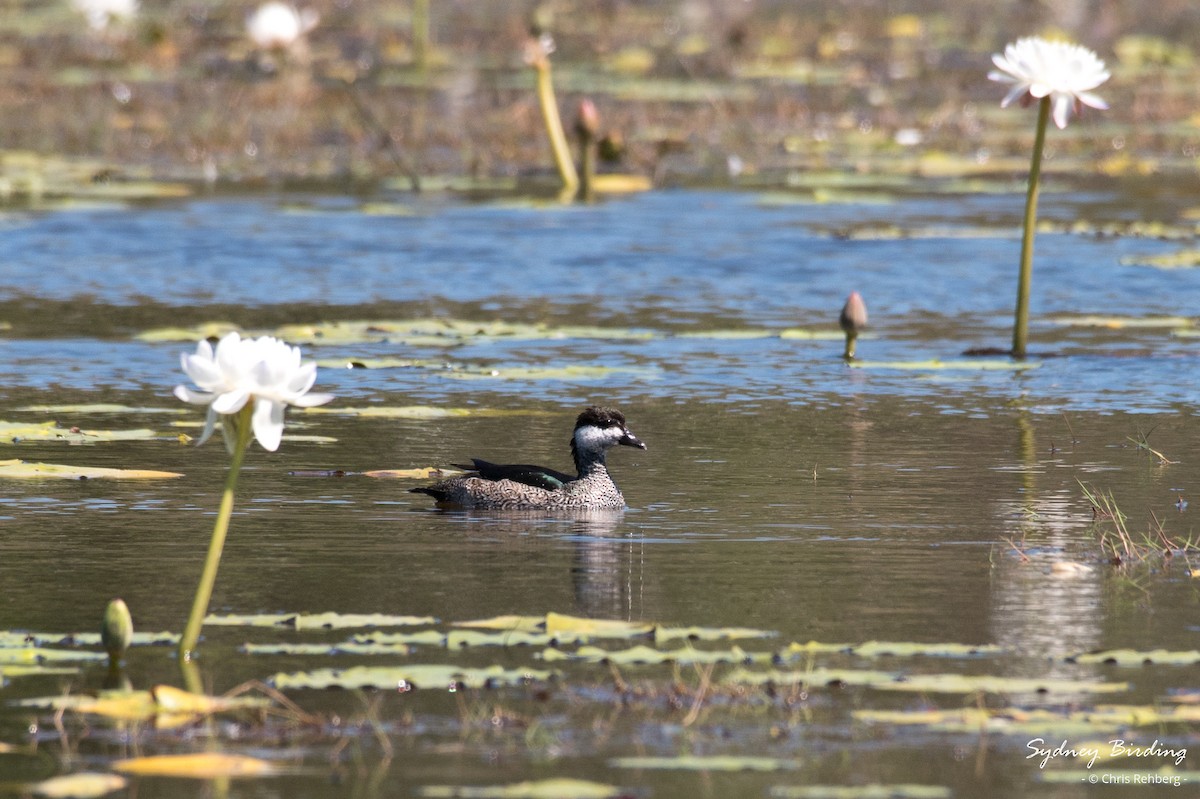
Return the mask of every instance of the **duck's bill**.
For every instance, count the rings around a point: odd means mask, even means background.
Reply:
[[[625,431],[625,433],[620,440],[619,438],[618,444],[623,445],[636,447],[645,450],[647,445],[629,431]]]

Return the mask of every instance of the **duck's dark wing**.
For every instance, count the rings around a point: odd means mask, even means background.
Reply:
[[[548,490],[556,490],[577,477],[544,467],[526,464],[495,464],[479,459],[472,459],[473,466],[455,464],[459,468],[472,469],[483,479],[494,481],[505,479]]]

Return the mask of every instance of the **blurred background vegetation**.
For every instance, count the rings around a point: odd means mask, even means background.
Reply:
[[[1115,75],[1100,91],[1112,107],[1052,133],[1047,168],[1101,175],[1194,173],[1200,162],[1200,115],[1195,55],[1200,46],[1200,6],[1192,0],[942,0],[818,0],[810,3],[775,0],[553,0],[539,3],[514,0],[299,0],[297,7],[320,15],[314,28],[290,47],[263,48],[250,41],[245,23],[258,4],[244,0],[141,0],[136,15],[92,26],[73,0],[0,0],[0,193],[9,197],[36,190],[38,181],[155,179],[255,186],[402,187],[418,173],[427,183],[504,179],[552,168],[523,47],[535,28],[554,36],[553,74],[564,121],[570,130],[583,97],[596,103],[609,169],[645,174],[659,185],[786,184],[793,176],[814,169],[908,176],[1026,171],[1034,113],[998,107],[1004,88],[987,80],[991,54],[1024,34],[1062,35],[1098,51]]]

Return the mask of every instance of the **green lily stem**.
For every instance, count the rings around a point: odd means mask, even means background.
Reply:
[[[551,145],[557,170],[563,185],[563,193],[568,199],[574,196],[579,187],[579,178],[570,151],[569,145],[563,129],[554,92],[549,61],[547,57],[534,64],[536,75],[536,92],[544,123]]]
[[[1020,260],[1020,266],[1013,336],[1012,357],[1025,358],[1028,332],[1029,300],[1031,287],[1033,244],[1035,232],[1041,168],[1046,132],[1051,106],[1051,99],[1048,95],[1039,101],[1037,126],[1027,192]]]
[[[233,508],[234,496],[241,465],[252,438],[251,418],[254,404],[248,402],[239,413],[222,420],[230,423],[235,437],[230,466],[199,585],[196,591],[190,615],[178,649],[180,661],[189,661],[194,655],[202,625],[212,594]]]

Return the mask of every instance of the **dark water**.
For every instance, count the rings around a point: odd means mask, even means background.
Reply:
[[[522,412],[429,420],[292,413],[288,431],[337,442],[286,441],[278,453],[251,452],[213,603],[215,612],[324,611],[431,615],[445,622],[512,613],[573,615],[774,630],[778,638],[739,644],[759,652],[810,640],[853,644],[872,640],[998,644],[1003,654],[966,660],[832,657],[827,664],[915,673],[958,673],[1128,681],[1119,695],[994,695],[978,701],[1021,709],[1152,703],[1195,686],[1195,667],[1075,666],[1064,658],[1098,648],[1194,650],[1200,646],[1200,596],[1183,557],[1120,573],[1105,564],[1078,481],[1112,492],[1136,534],[1158,523],[1179,539],[1194,534],[1187,508],[1197,483],[1196,344],[1166,328],[1064,328],[1047,320],[1060,315],[1190,316],[1200,297],[1191,274],[1120,265],[1122,256],[1174,251],[1179,242],[1045,234],[1038,238],[1031,350],[1055,353],[1028,370],[846,368],[839,341],[725,337],[718,330],[830,329],[848,291],[861,290],[873,317],[859,355],[872,363],[957,358],[969,346],[1004,346],[1009,338],[1020,199],[1011,196],[900,198],[890,204],[782,205],[748,194],[660,192],[582,209],[412,200],[408,216],[366,216],[345,199],[216,199],[148,208],[14,214],[4,219],[0,292],[0,419],[111,429],[147,427],[170,433],[181,343],[145,343],[133,337],[147,328],[229,319],[253,330],[293,322],[437,316],[640,330],[650,337],[478,341],[454,348],[373,344],[304,347],[313,358],[419,357],[478,367],[608,365],[615,373],[590,380],[461,379],[432,369],[321,370],[317,387],[339,396],[333,407],[428,405]],[[665,698],[671,667],[622,667],[622,679],[647,690],[619,695],[608,667],[566,664],[554,689],[292,694],[301,705],[348,721],[374,718],[393,753],[369,730],[305,729],[263,742],[249,728],[217,726],[221,748],[306,766],[301,775],[232,784],[236,796],[411,796],[430,784],[492,785],[566,775],[614,784],[635,796],[765,796],[777,785],[919,783],[947,786],[955,796],[1080,796],[1083,786],[1046,784],[1026,748],[1031,733],[953,734],[857,722],[853,710],[974,707],[975,696],[817,687],[795,702],[765,692],[711,700],[694,719]],[[92,631],[109,596],[125,597],[141,630],[182,628],[227,464],[219,441],[197,449],[164,440],[93,445],[17,442],[4,458],[184,471],[174,482],[5,482],[0,485],[0,629]],[[631,506],[622,514],[583,519],[437,512],[403,480],[303,476],[306,470],[408,468],[482,457],[568,465],[567,439],[575,412],[592,401],[620,406],[649,450],[613,452],[609,463]],[[114,755],[198,748],[186,733],[105,732],[103,723],[63,741],[43,731],[40,762],[0,752],[0,770],[21,779],[104,766]],[[207,628],[201,667],[213,692],[280,672],[377,660],[240,654],[243,641],[338,641],[350,636]],[[758,754],[795,762],[789,771],[720,773],[620,768],[612,757]],[[1112,218],[1128,199],[1115,191],[1046,195],[1046,216]],[[529,648],[492,649],[460,655],[419,649],[412,660],[545,669]],[[99,687],[102,668],[71,678],[15,678],[2,689],[4,700]],[[135,686],[179,681],[169,650],[138,647],[128,659]],[[830,235],[866,224],[945,228],[941,237],[859,241]],[[1200,749],[1194,728],[1127,729],[1126,739]],[[207,784],[143,778],[130,792],[142,796],[209,795]],[[24,743],[35,713],[0,709],[0,743]],[[124,414],[22,410],[32,406],[102,401],[148,409]],[[1050,571],[1054,561],[1080,562],[1092,570],[1066,578]],[[1176,463],[1165,465],[1134,444],[1143,439]]]

